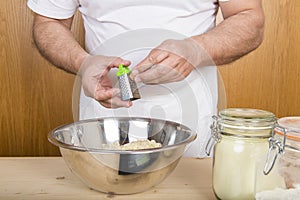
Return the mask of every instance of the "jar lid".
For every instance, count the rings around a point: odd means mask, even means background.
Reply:
[[[289,117],[284,117],[277,120],[277,122],[278,126],[276,127],[274,131],[275,133],[283,136],[284,135],[284,131],[286,131],[286,137],[293,140],[300,141],[300,117],[298,116],[291,116]]]
[[[256,109],[244,108],[229,108],[220,111],[219,113],[218,124],[220,129],[221,134],[232,135],[243,137],[255,137],[264,138],[272,136],[272,131],[275,125],[276,120],[274,114],[268,111]]]
[[[244,108],[228,108],[230,109],[225,109],[220,111],[219,114],[226,124],[230,124],[240,126],[249,127],[253,127],[260,128],[258,127],[265,128],[271,128],[274,126],[275,122],[275,115],[272,113],[268,111],[256,109]]]

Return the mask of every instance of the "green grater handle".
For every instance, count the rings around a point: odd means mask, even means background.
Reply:
[[[120,64],[118,68],[118,72],[117,70],[116,75],[117,77],[125,74],[129,74],[131,72],[129,68],[127,67],[129,66],[125,66],[122,64]]]

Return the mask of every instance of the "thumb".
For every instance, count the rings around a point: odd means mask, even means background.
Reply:
[[[128,66],[132,63],[128,60],[127,60],[117,57],[119,58],[114,59],[109,66],[111,68],[116,68],[121,64],[126,65],[124,66]]]

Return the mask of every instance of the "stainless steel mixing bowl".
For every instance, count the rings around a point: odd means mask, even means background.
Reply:
[[[113,117],[80,121],[59,127],[49,133],[48,138],[50,142],[59,147],[62,155],[69,168],[77,176],[89,187],[96,190],[107,193],[122,194],[130,194],[144,191],[160,183],[174,170],[188,145],[196,139],[196,134],[187,127],[174,122],[156,119],[123,117],[119,118]],[[162,144],[161,148],[138,150],[118,150],[109,147],[117,141],[120,145],[140,139],[145,139],[154,140]]]

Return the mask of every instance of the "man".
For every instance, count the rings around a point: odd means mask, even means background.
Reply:
[[[257,48],[263,40],[264,17],[261,0],[190,0],[184,1],[164,0],[158,1],[136,0],[28,0],[28,6],[36,13],[33,31],[36,44],[42,54],[55,65],[69,72],[80,75],[82,81],[83,91],[81,97],[81,107],[80,113],[81,119],[115,115],[129,115],[162,118],[179,122],[187,125],[198,132],[198,138],[185,155],[196,157],[204,157],[203,146],[208,138],[209,124],[207,117],[216,113],[216,70],[215,65],[221,65],[229,63],[239,58]],[[132,70],[131,77],[139,83],[144,84],[141,88],[142,99],[135,102],[121,100],[111,74],[112,68],[116,68],[119,64],[130,65]],[[74,38],[70,30],[74,14],[77,9],[82,13],[86,37],[86,46],[84,50]],[[224,20],[215,27],[216,14],[220,6]],[[130,49],[139,49],[139,44],[143,53],[127,55]],[[128,46],[127,49],[118,50],[123,46]],[[148,41],[154,41],[149,46]]]

